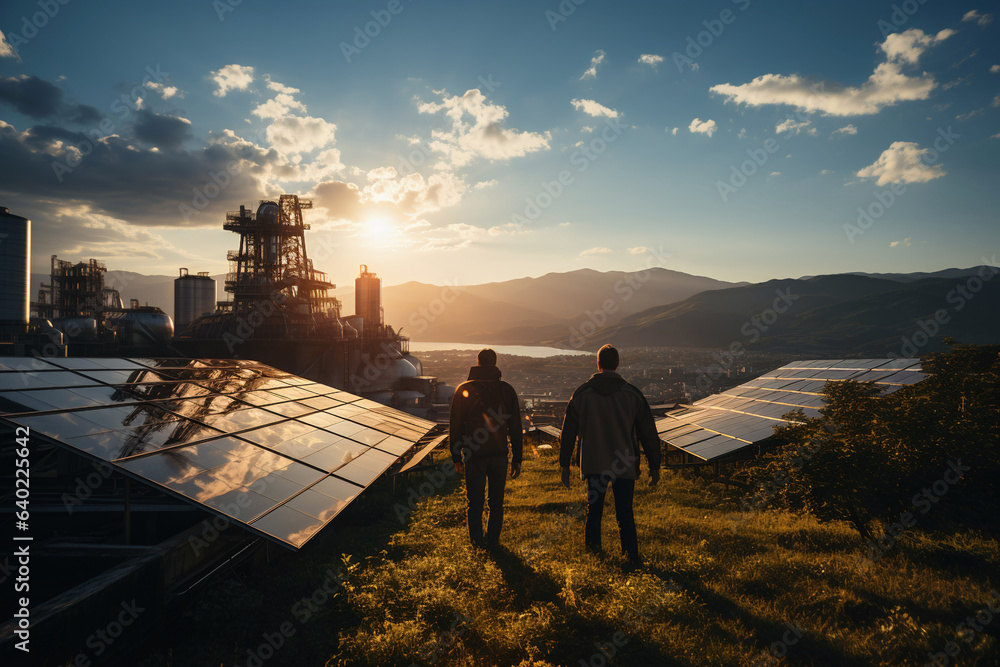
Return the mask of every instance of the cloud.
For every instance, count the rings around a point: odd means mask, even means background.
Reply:
[[[34,76],[21,75],[16,77],[0,78],[0,102],[6,103],[22,114],[34,119],[57,119],[76,124],[95,124],[102,118],[100,112],[92,106],[66,102],[62,90],[47,81]]]
[[[934,77],[926,72],[919,76],[908,76],[902,72],[903,65],[914,65],[925,50],[954,34],[952,30],[942,30],[932,37],[915,28],[901,33],[890,34],[879,47],[886,55],[887,61],[878,65],[865,83],[858,87],[851,87],[825,82],[812,83],[800,75],[767,74],[756,77],[749,83],[738,85],[726,83],[711,87],[710,92],[726,97],[728,101],[751,106],[788,105],[802,110],[836,116],[864,115],[877,113],[883,108],[900,102],[927,99],[936,85]]]
[[[278,93],[288,94],[289,95],[301,93],[300,89],[288,86],[272,80],[269,75],[265,74],[264,77],[268,89]]]
[[[335,140],[336,125],[315,117],[284,116],[275,119],[265,130],[265,135],[271,146],[285,153],[296,154],[304,153],[333,144]]]
[[[186,92],[181,90],[175,86],[157,82],[151,81],[144,83],[145,87],[156,92],[165,100],[175,97],[182,98],[185,96]]]
[[[15,58],[19,62],[21,62],[21,58],[17,52],[7,40],[6,37],[2,31],[0,31],[0,58],[7,57]]]
[[[930,47],[954,35],[956,31],[949,29],[940,30],[936,35],[928,35],[918,29],[912,28],[901,33],[893,33],[888,35],[880,47],[890,62],[902,62],[907,64],[914,65],[918,62],[920,56]]]
[[[861,178],[876,178],[876,185],[880,186],[891,183],[917,183],[926,182],[947,175],[942,165],[928,165],[924,157],[930,153],[930,149],[920,149],[917,143],[897,141],[890,145],[873,164],[858,171],[856,175]]]
[[[634,247],[628,248],[628,252],[632,255],[637,255],[648,254],[653,252],[652,248],[645,246]]]
[[[316,205],[326,209],[333,218],[344,220],[355,220],[361,217],[361,192],[356,184],[339,181],[321,183],[314,188],[313,198]]]
[[[963,15],[962,22],[976,22],[979,26],[984,27],[990,24],[993,18],[992,14],[981,14],[976,10],[970,10]]]
[[[139,226],[210,226],[216,228],[233,201],[252,201],[260,197],[262,179],[282,162],[281,155],[240,139],[231,133],[192,151],[179,146],[169,151],[145,147],[130,135],[133,127],[125,124],[116,129],[123,134],[112,134],[96,140],[84,133],[50,125],[38,125],[21,132],[9,124],[0,122],[0,194],[17,197],[23,206],[38,207],[58,193],[59,201],[68,206],[88,205],[94,213],[109,216]],[[205,200],[192,216],[182,217],[179,205],[191,206],[194,193],[203,191],[211,173],[228,175],[229,181],[222,196],[210,201]],[[151,131],[156,130],[156,123],[143,125],[139,118],[139,125]]]
[[[778,171],[774,171],[770,173],[769,176],[777,176],[782,175],[782,172]]]
[[[582,126],[579,130],[583,133],[592,133],[594,132],[596,128],[592,126]]]
[[[149,261],[175,264],[179,260],[194,260],[200,262],[208,262],[216,259],[201,256],[191,250],[175,246],[161,235],[146,228],[136,226],[115,217],[99,213],[88,203],[53,204],[35,209],[43,215],[33,216],[33,226],[38,225],[36,236],[40,246],[34,249],[36,253],[57,254],[79,257],[99,257],[102,261],[133,260],[139,258]]]
[[[591,60],[590,66],[578,80],[583,80],[587,78],[596,78],[597,68],[604,60],[606,53],[602,50],[596,50]]]
[[[852,124],[849,124],[845,126],[835,130],[830,134],[834,135],[856,135],[858,131],[856,126]]]
[[[674,127],[672,128],[669,127],[665,128],[665,131],[669,131],[672,135],[677,135],[679,129],[678,127]]]
[[[701,121],[700,118],[694,118],[689,125],[688,128],[691,133],[700,133],[708,135],[710,137],[715,133],[717,126],[714,120]]]
[[[493,160],[506,160],[549,148],[550,132],[539,133],[506,128],[502,125],[509,113],[504,106],[488,103],[480,89],[470,89],[462,96],[449,96],[444,90],[434,92],[441,97],[441,102],[431,103],[418,103],[418,112],[432,114],[444,111],[451,123],[450,131],[434,130],[428,145],[431,150],[442,153],[447,161],[439,167],[460,167],[468,164],[477,157]]]
[[[304,112],[306,111],[305,105],[293,98],[291,94],[282,92],[278,94],[273,98],[257,106],[251,113],[262,118],[277,118],[288,115],[293,109]]]
[[[907,237],[902,241],[894,241],[890,242],[890,247],[900,247],[898,246],[907,247],[911,246],[911,237]]]
[[[989,72],[995,74],[1000,73],[1000,64],[995,64],[990,67]]]
[[[788,118],[776,126],[776,134],[789,133],[798,134],[804,131],[811,135],[816,135],[817,131],[810,120],[806,120],[801,122],[796,122],[793,118]]]
[[[141,108],[136,115],[136,122],[134,128],[136,138],[147,144],[164,149],[172,149],[180,147],[191,135],[190,131],[191,121],[185,118],[169,115],[161,115]]]
[[[618,111],[605,106],[593,100],[585,99],[574,99],[570,102],[577,110],[581,110],[587,114],[596,117],[606,117],[616,119],[620,115]]]
[[[963,114],[956,115],[956,120],[961,121],[965,121],[970,119],[984,114],[986,109],[980,108],[979,109],[975,109]]]
[[[659,55],[651,54],[641,54],[638,60],[639,63],[649,65],[656,69],[658,68],[658,65],[664,61],[664,57]]]
[[[350,223],[342,229],[353,231],[364,221],[375,217],[389,221],[401,228],[417,228],[425,225],[414,226],[424,214],[453,206],[459,203],[467,189],[465,181],[457,175],[447,172],[437,172],[425,179],[419,172],[400,176],[393,167],[380,167],[367,172],[367,184],[362,187],[350,182],[338,181],[328,181],[316,185],[313,196],[316,206],[324,208],[334,221]]]
[[[490,179],[492,180],[483,181],[475,183],[474,189],[479,190],[493,187],[497,185],[498,181],[495,179]]]
[[[237,64],[232,64],[211,72],[211,78],[217,84],[218,88],[213,94],[219,97],[225,97],[230,90],[247,90],[253,81],[254,69],[252,66],[241,66]]]
[[[609,254],[613,253],[612,249],[605,247],[595,247],[582,251],[579,255],[580,258],[594,256]]]
[[[747,135],[747,133],[746,128],[741,128],[738,133],[737,135],[738,139],[745,139]]]

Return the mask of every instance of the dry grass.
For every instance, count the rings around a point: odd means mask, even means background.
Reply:
[[[398,521],[388,493],[368,500],[357,526],[344,527],[303,553],[288,556],[265,574],[206,595],[170,633],[185,640],[148,656],[144,665],[244,665],[263,635],[290,620],[296,632],[263,665],[604,665],[766,665],[761,653],[773,647],[788,665],[922,665],[953,640],[960,648],[957,664],[999,664],[998,618],[965,642],[955,626],[987,605],[1000,575],[997,539],[968,531],[946,536],[913,532],[887,556],[862,572],[855,563],[864,552],[855,533],[844,524],[822,525],[798,515],[768,512],[733,522],[737,502],[720,499],[723,489],[668,472],[655,490],[639,482],[635,503],[645,569],[631,572],[618,558],[596,558],[582,549],[584,490],[567,490],[559,484],[558,463],[550,456],[525,461],[523,477],[509,484],[502,552],[492,555],[469,547],[464,522],[464,491],[455,480],[423,500],[405,525]],[[341,567],[343,553],[352,554],[347,586],[302,624],[292,611],[297,601],[313,592],[327,569]],[[237,606],[238,624],[201,611],[210,598],[218,610],[220,594]],[[605,516],[604,548],[611,554],[619,541],[610,505]],[[598,646],[614,646],[614,655],[606,660]],[[784,636],[796,643],[779,645]]]

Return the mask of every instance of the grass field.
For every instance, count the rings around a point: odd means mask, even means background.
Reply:
[[[411,477],[413,493],[378,491],[351,510],[337,529],[299,554],[289,554],[260,572],[215,583],[171,625],[166,642],[152,648],[141,665],[450,665],[755,665],[776,664],[801,665],[924,665],[940,652],[939,664],[1000,665],[999,622],[986,607],[1000,608],[1000,552],[995,538],[971,531],[936,536],[912,530],[878,562],[859,560],[866,553],[856,533],[844,524],[818,525],[814,520],[786,513],[736,514],[739,505],[721,486],[669,472],[653,490],[641,479],[635,499],[640,545],[647,567],[633,572],[616,555],[618,539],[611,503],[605,511],[604,559],[583,550],[584,490],[562,488],[554,455],[526,459],[521,479],[508,483],[503,549],[492,555],[467,544],[462,482],[444,475]],[[974,625],[956,627],[972,615]]]

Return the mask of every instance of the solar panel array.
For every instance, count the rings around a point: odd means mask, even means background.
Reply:
[[[246,527],[291,548],[299,549],[373,482],[436,428],[434,423],[323,384],[316,383],[253,361],[204,359],[38,358],[0,358],[0,419],[30,429],[80,453],[108,462],[121,472],[228,517]]]
[[[657,421],[657,430],[662,441],[706,461],[716,459],[771,437],[775,427],[786,423],[782,416],[800,407],[807,417],[817,417],[824,404],[823,388],[828,381],[852,380],[874,382],[887,394],[923,379],[919,359],[852,359],[848,360],[814,360],[793,362],[736,387],[695,402],[691,407],[672,413]]]

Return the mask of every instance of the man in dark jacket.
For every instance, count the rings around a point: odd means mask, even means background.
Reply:
[[[647,456],[652,486],[660,480],[661,447],[649,405],[641,391],[624,380],[616,371],[619,361],[618,351],[610,345],[604,345],[598,352],[598,372],[576,390],[569,403],[562,427],[560,457],[563,484],[570,488],[570,464],[579,437],[579,450],[576,459],[588,488],[588,509],[585,531],[585,545],[596,553],[601,553],[601,526],[605,497],[608,487],[612,487],[623,555],[634,565],[641,565],[633,509],[634,487],[639,475],[640,454],[637,439]]]
[[[512,386],[501,380],[501,371],[496,367],[497,355],[492,349],[483,349],[478,356],[478,365],[471,368],[467,381],[457,387],[451,404],[450,421],[450,438],[452,457],[457,471],[465,476],[468,504],[468,528],[471,541],[478,546],[484,546],[483,533],[483,511],[487,484],[489,511],[485,545],[493,547],[498,545],[503,519],[503,501],[508,463],[508,438],[512,455],[510,464],[511,476],[515,480],[520,474],[522,459],[522,430],[518,398]]]

